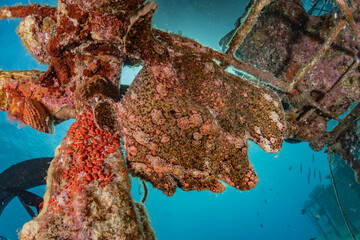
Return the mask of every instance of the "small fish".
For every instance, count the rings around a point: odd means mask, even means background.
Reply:
[[[312,154],[312,161],[313,165],[315,161],[315,157],[313,153]]]
[[[267,204],[267,200],[265,199],[264,198],[264,203]]]
[[[260,224],[260,227],[263,228],[263,224]]]
[[[300,163],[300,174],[302,174],[302,163]]]
[[[318,176],[319,174],[319,179],[320,183],[322,183],[322,179],[320,170],[319,169]]]
[[[289,166],[289,171],[293,170],[292,169],[292,166]]]

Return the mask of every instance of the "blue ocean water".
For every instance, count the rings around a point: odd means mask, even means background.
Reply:
[[[329,173],[327,162],[327,155],[322,152],[313,153],[307,143],[295,144],[285,144],[279,154],[270,154],[263,152],[255,143],[250,143],[249,157],[260,179],[258,186],[249,191],[242,192],[230,187],[223,193],[215,194],[208,191],[198,192],[185,192],[180,190],[172,197],[167,197],[158,190],[151,188],[149,183],[149,195],[146,203],[146,207],[158,239],[170,239],[174,240],[187,239],[205,239],[209,240],[226,239],[250,239],[299,240],[310,239],[318,235],[318,231],[314,224],[314,219],[310,219],[308,215],[302,214],[303,206],[313,188],[320,183],[320,179],[311,177],[310,183],[308,182],[307,171],[319,171],[323,177],[322,184],[330,184],[330,180],[324,177]],[[218,43],[219,39],[232,29],[234,21],[240,16],[246,7],[247,1],[231,0],[226,1],[214,0],[205,1],[181,0],[156,0],[158,8],[154,17],[154,26],[190,37],[197,40],[203,44],[219,50]],[[49,135],[37,132],[30,127],[21,126],[17,123],[11,123],[7,118],[5,113],[0,113],[0,173],[13,164],[32,158],[52,156],[55,148],[64,136],[72,121],[68,121],[56,126],[54,135]],[[0,67],[4,70],[20,70],[39,69],[44,70],[48,67],[38,64],[22,45],[15,31],[20,20],[0,20]],[[17,233],[25,222],[31,219],[16,197],[6,208],[0,218],[0,234],[10,239],[17,239]],[[125,68],[121,82],[130,84],[137,70]],[[141,199],[138,179],[133,179],[133,189],[132,194],[135,199]],[[42,196],[45,191],[44,185],[30,190]],[[0,6],[13,5],[16,1],[8,0],[1,0]],[[56,1],[44,0],[34,2],[56,5]],[[28,0],[17,1],[17,3],[27,4]]]

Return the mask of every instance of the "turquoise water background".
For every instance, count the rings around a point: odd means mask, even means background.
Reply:
[[[205,239],[209,240],[224,239],[249,239],[304,240],[316,236],[317,232],[307,216],[301,214],[302,207],[310,192],[319,180],[313,180],[308,184],[306,173],[300,174],[299,168],[301,163],[305,173],[308,168],[318,168],[324,177],[329,173],[325,153],[315,153],[315,164],[312,163],[312,152],[306,143],[292,145],[285,143],[280,153],[276,154],[267,154],[256,145],[250,142],[249,157],[259,177],[259,182],[256,188],[250,191],[242,192],[230,187],[224,193],[215,194],[208,191],[198,192],[184,192],[180,190],[172,197],[167,197],[158,190],[152,188],[149,183],[149,195],[146,206],[158,239],[170,239],[174,240],[187,239]],[[242,13],[248,1],[232,0],[225,1],[221,0],[198,1],[184,0],[156,0],[158,7],[154,17],[154,26],[159,28],[177,33],[181,31],[182,35],[193,38],[205,45],[220,50],[217,44],[220,38],[233,28],[233,23]],[[35,131],[30,127],[20,126],[7,120],[6,113],[0,113],[0,173],[13,164],[32,158],[53,156],[54,150],[64,136],[72,121],[65,122],[56,127],[54,135],[49,135]],[[39,65],[22,45],[15,31],[20,20],[0,20],[0,67],[4,70],[24,70],[37,69],[46,70],[47,66]],[[10,239],[17,239],[16,232],[20,230],[23,224],[31,219],[16,197],[7,207],[0,218],[0,234]],[[136,70],[125,68],[122,78],[122,83],[129,84],[133,78]],[[138,180],[134,178],[132,194],[135,199],[141,199]],[[20,1],[0,0],[0,6],[13,5],[20,2],[27,5],[28,1]],[[45,191],[44,185],[30,190],[42,196]],[[55,5],[56,1],[44,1],[30,1]],[[323,183],[329,183],[328,179],[323,178]]]

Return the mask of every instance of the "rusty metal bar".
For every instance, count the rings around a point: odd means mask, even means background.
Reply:
[[[272,0],[255,0],[255,2],[251,8],[248,12],[245,20],[241,25],[236,31],[228,45],[229,47],[225,53],[232,56],[234,53],[239,47],[245,38],[248,33],[249,33],[256,21],[260,13],[264,7],[268,5],[271,1]]]
[[[39,5],[28,5],[26,6],[2,7],[0,9],[0,21],[1,19],[14,18],[23,18],[29,15],[34,14],[41,15],[39,16],[46,17],[48,16],[54,18],[57,9],[54,7]]]
[[[330,89],[324,97],[318,102],[309,102],[312,106],[318,109],[334,119],[335,119],[340,123],[343,121],[337,117],[336,117],[332,114],[334,113],[328,114],[331,113],[322,107],[322,104],[326,102],[328,100],[327,96],[331,95],[333,91],[345,81],[349,76],[359,65],[360,64],[355,61],[353,61],[353,62],[348,68],[346,71]],[[299,121],[302,121],[306,119],[310,116],[312,115],[315,110],[316,109],[311,109],[303,115],[300,119]]]
[[[324,43],[320,48],[312,57],[308,62],[304,64],[302,68],[297,72],[293,80],[290,85],[290,89],[293,89],[295,86],[311,68],[318,62],[331,45],[332,43],[343,27],[345,25],[346,21],[347,20],[343,19],[339,21],[333,29],[331,33]]]
[[[327,109],[323,107],[320,103],[317,102],[312,99],[309,99],[309,104],[317,109],[321,110],[320,111],[333,119],[337,120],[338,122],[342,122],[342,120],[336,115],[332,112],[331,112]],[[309,116],[315,111],[310,111],[315,109],[311,109],[311,110],[307,112],[307,113],[311,112],[312,113],[307,116]],[[300,121],[305,119],[306,118],[301,118]]]
[[[334,129],[330,131],[330,136],[331,134],[332,139],[336,140],[340,135],[343,132],[351,125],[355,124],[360,118],[360,103],[358,103],[350,112],[350,113],[346,115],[342,122],[337,125],[336,125]]]
[[[271,73],[267,71],[262,71],[251,65],[222,53],[220,53],[214,50],[210,49],[211,55],[214,58],[222,62],[232,66],[235,68],[245,72],[255,77],[255,78],[259,79],[262,84],[271,86],[275,88],[284,92],[292,94],[296,92],[295,90],[290,89],[289,85],[283,81],[277,78]]]
[[[348,22],[356,40],[358,50],[360,50],[360,45],[359,38],[360,40],[360,35],[354,20],[352,15],[353,11],[353,9],[349,9],[347,6],[346,2],[343,0],[336,0],[336,1],[340,8],[342,12],[345,16],[347,21]]]

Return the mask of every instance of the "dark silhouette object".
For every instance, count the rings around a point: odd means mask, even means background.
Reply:
[[[39,212],[39,204],[42,202],[42,198],[30,192],[26,191],[26,189],[32,188],[37,186],[44,185],[46,182],[45,178],[47,174],[47,170],[52,159],[52,157],[45,157],[43,158],[36,158],[24,161],[13,165],[1,173],[0,174],[0,216],[7,205],[13,198],[17,196],[30,215],[30,216],[34,217],[35,215],[29,206],[35,206]],[[30,213],[28,209],[30,209]]]

